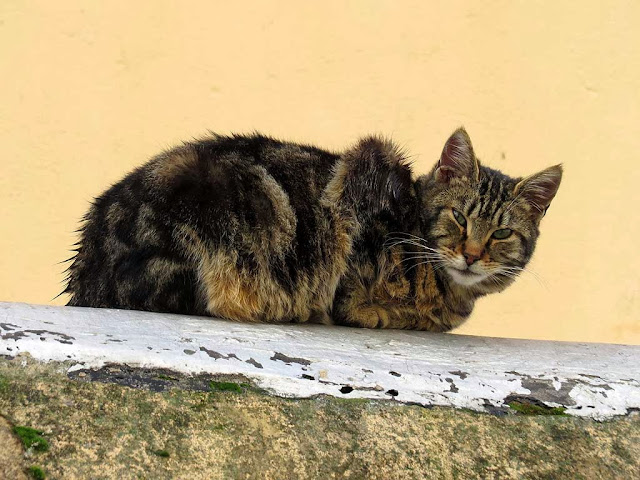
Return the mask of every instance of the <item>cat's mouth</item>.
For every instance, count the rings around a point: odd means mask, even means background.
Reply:
[[[466,286],[469,286],[477,283],[485,279],[487,275],[483,273],[478,273],[473,271],[469,269],[460,269],[453,267],[447,267],[446,269],[449,274],[456,283]]]
[[[473,277],[471,276],[481,275],[470,270],[469,269],[461,270],[456,269],[456,271],[463,275]]]

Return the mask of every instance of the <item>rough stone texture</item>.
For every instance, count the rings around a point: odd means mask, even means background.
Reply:
[[[29,465],[41,465],[49,478],[250,479],[360,479],[551,478],[636,478],[640,469],[640,416],[634,413],[605,422],[566,416],[522,416],[511,413],[497,416],[457,409],[403,405],[393,401],[350,400],[327,397],[288,399],[269,396],[244,383],[243,378],[217,380],[235,381],[242,393],[209,390],[209,380],[215,376],[190,377],[166,370],[137,370],[119,366],[75,372],[70,380],[66,363],[41,364],[24,355],[11,359],[0,357],[0,413],[14,425],[26,425],[43,431],[52,448],[47,452],[30,454]],[[0,472],[25,465],[6,455],[0,461]]]

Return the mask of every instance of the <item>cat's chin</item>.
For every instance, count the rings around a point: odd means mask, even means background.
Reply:
[[[466,270],[462,271],[458,269],[451,267],[447,267],[446,271],[455,283],[464,286],[469,287],[477,284],[481,282],[489,276],[485,274],[480,274]]]

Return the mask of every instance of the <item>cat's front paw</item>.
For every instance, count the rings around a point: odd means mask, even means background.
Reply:
[[[384,308],[374,305],[366,306],[351,312],[348,319],[348,323],[353,326],[364,328],[388,328],[390,321],[390,317],[388,313]]]

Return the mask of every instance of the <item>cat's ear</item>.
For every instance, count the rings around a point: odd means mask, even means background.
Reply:
[[[550,204],[557,192],[561,182],[563,170],[561,165],[555,165],[521,180],[516,186],[514,190],[514,196],[519,196],[530,203],[541,218],[545,214]]]
[[[448,183],[454,178],[466,178],[474,181],[478,179],[479,171],[479,164],[475,156],[470,138],[465,129],[461,127],[454,132],[446,142],[434,173],[436,180],[443,183]]]

